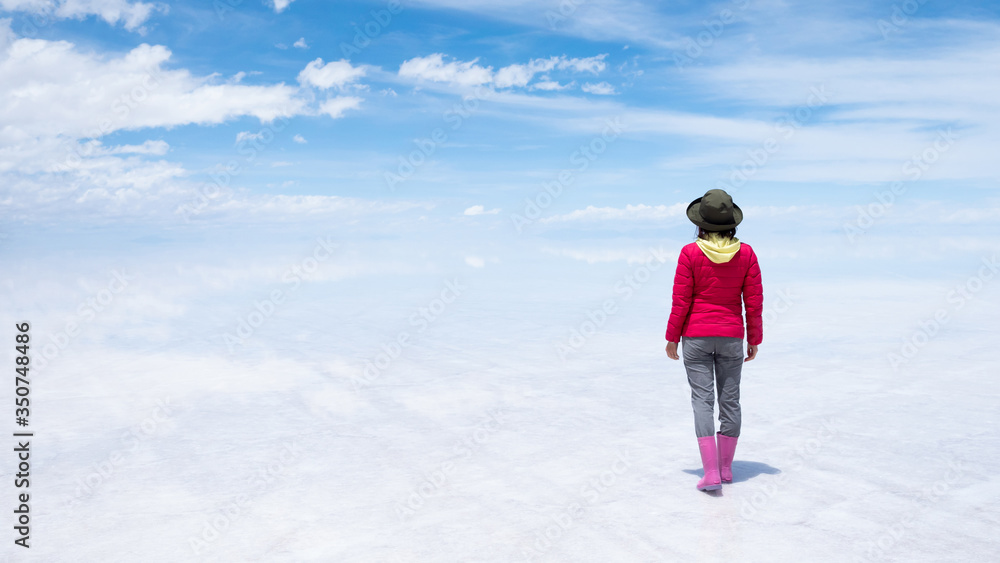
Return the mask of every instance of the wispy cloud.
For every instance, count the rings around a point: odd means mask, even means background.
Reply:
[[[464,62],[460,61],[444,61],[444,56],[441,52],[423,57],[417,57],[406,61],[401,64],[399,70],[399,76],[409,78],[454,84],[462,86],[474,86],[491,82],[493,78],[492,73],[492,67],[483,67],[477,64],[478,59]]]
[[[553,71],[566,71],[572,73],[586,73],[595,75],[605,70],[607,53],[585,58],[570,58],[564,55],[540,59],[532,59],[527,63],[504,66],[495,72],[491,66],[484,67],[477,64],[479,59],[468,61],[445,61],[445,54],[437,53],[425,57],[418,57],[405,61],[400,67],[398,76],[419,81],[431,81],[462,87],[489,85],[499,89],[520,88],[526,87],[536,75]],[[565,89],[568,85],[560,86],[547,77],[542,80],[543,86],[532,85],[533,89],[546,90]]]
[[[487,0],[416,0],[415,4],[427,7],[460,10],[473,13],[480,17],[488,17],[519,24],[552,33],[602,41],[623,41],[641,44],[657,48],[673,48],[682,46],[679,35],[675,30],[677,26],[670,14],[663,13],[658,4],[633,0],[602,0],[570,1],[555,3],[541,3],[528,0],[516,0],[508,2],[494,2]]]
[[[161,156],[167,153],[169,149],[169,144],[161,140],[148,140],[139,145],[121,145],[108,148],[104,154],[136,154]],[[99,144],[100,142],[95,140],[90,142]]]
[[[123,0],[53,0],[49,1],[27,0],[0,0],[0,10],[12,12],[18,11],[39,15],[34,21],[45,22],[46,18],[63,19],[82,19],[89,16],[97,16],[111,25],[122,24],[125,29],[142,33],[146,30],[141,26],[156,12],[167,13],[169,9],[166,4]]]
[[[606,66],[604,60],[607,55],[604,54],[585,58],[568,58],[564,56],[555,56],[544,59],[533,59],[526,64],[516,64],[505,66],[496,72],[493,82],[497,88],[522,87],[526,86],[536,74],[548,72],[555,70],[570,70],[574,72],[597,74],[605,70]]]
[[[612,95],[617,93],[614,87],[610,84],[606,82],[602,82],[598,83],[586,83],[580,88],[585,92],[600,95]]]
[[[545,77],[542,78],[542,79],[532,84],[531,88],[536,90],[549,91],[556,91],[565,90],[571,88],[575,83],[571,82],[566,84],[560,84],[559,82],[551,80]]]

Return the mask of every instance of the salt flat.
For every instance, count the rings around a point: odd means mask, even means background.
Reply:
[[[882,277],[830,280],[778,264],[765,274],[767,325],[759,359],[745,366],[743,382],[744,429],[734,464],[735,482],[714,496],[694,490],[700,468],[683,365],[667,359],[662,348],[674,262],[656,270],[626,298],[615,285],[644,266],[642,262],[519,261],[511,256],[482,268],[455,266],[451,271],[338,275],[332,265],[309,276],[235,347],[225,341],[273,289],[291,287],[280,278],[285,265],[300,259],[238,247],[224,260],[175,243],[145,257],[92,251],[32,288],[28,280],[54,267],[51,257],[25,258],[6,277],[7,287],[23,287],[17,318],[31,319],[40,345],[77,315],[77,304],[102,291],[116,266],[134,279],[34,376],[33,557],[49,561],[149,560],[424,561],[776,561],[927,561],[987,559],[996,549],[989,530],[997,523],[998,487],[988,468],[998,461],[996,403],[1000,391],[988,338],[998,332],[996,283],[989,281],[960,308],[946,298],[963,271],[899,281]],[[897,366],[889,359],[943,307],[950,318]],[[602,319],[594,314],[610,298],[616,311]],[[245,267],[227,278],[225,261]],[[257,274],[256,261],[273,265]]]

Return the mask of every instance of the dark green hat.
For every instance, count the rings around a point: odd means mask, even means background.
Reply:
[[[687,216],[693,223],[707,231],[721,232],[735,228],[744,219],[741,209],[733,203],[731,196],[726,191],[719,189],[710,189],[704,196],[693,201],[687,208]]]

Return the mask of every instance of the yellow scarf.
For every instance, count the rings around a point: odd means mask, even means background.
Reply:
[[[714,263],[725,263],[731,260],[739,249],[741,244],[738,238],[724,238],[718,233],[712,232],[707,235],[708,239],[703,239],[699,238],[696,242],[707,257]]]

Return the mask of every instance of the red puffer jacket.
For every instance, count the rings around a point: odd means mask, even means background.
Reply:
[[[684,246],[679,256],[673,289],[672,307],[665,338],[669,342],[679,342],[681,336],[695,337],[716,336],[744,338],[742,306],[745,302],[748,345],[756,345],[762,343],[762,289],[761,274],[756,255],[750,246],[743,243],[730,261],[725,263],[713,263],[702,251],[696,242]]]

